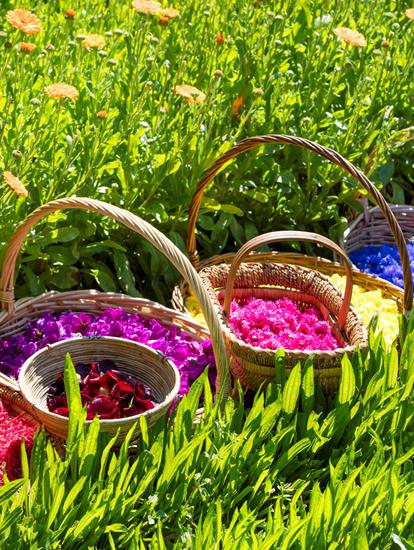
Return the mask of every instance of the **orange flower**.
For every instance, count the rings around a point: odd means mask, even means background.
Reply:
[[[365,38],[362,34],[357,31],[344,27],[339,28],[335,28],[333,32],[341,39],[347,43],[354,46],[364,47],[368,46]]]
[[[414,20],[414,8],[410,8],[405,11],[405,14],[409,19]]]
[[[390,45],[390,41],[386,39],[384,39],[381,45],[383,46],[381,47],[388,48]]]
[[[70,19],[73,19],[76,15],[76,11],[72,9],[67,9],[65,13],[65,16]]]
[[[152,15],[162,12],[162,7],[160,3],[156,1],[150,0],[132,0],[132,8],[136,10],[137,12]]]
[[[62,99],[67,98],[71,99],[75,101],[78,98],[79,94],[78,90],[73,86],[63,83],[56,83],[46,87],[44,90],[46,94],[49,98],[58,99]]]
[[[160,111],[165,114],[166,113],[167,113],[169,109],[167,105],[164,105],[160,107]]]
[[[102,120],[106,119],[108,117],[108,113],[106,111],[102,110],[97,113],[98,118]]]
[[[240,112],[244,105],[244,98],[240,96],[241,97],[236,98],[233,102],[232,110],[233,114],[237,116],[238,117],[240,116]]]
[[[169,18],[165,16],[161,16],[159,19],[159,24],[163,26],[167,26],[169,24],[170,20]]]
[[[195,102],[200,104],[206,99],[206,95],[201,91],[194,86],[186,85],[176,85],[175,88],[175,93],[187,99],[187,103],[191,104]]]
[[[179,16],[180,14],[180,13],[177,9],[170,7],[163,9],[160,11],[161,15],[169,18],[175,18]]]
[[[33,35],[39,33],[41,30],[41,26],[40,21],[34,14],[27,10],[23,9],[16,9],[7,12],[6,19],[13,27],[18,29],[28,35]]]
[[[26,188],[22,182],[15,176],[10,172],[8,171],[4,171],[3,173],[3,177],[5,182],[18,196],[22,196],[24,197],[28,196],[28,192]]]
[[[19,45],[20,50],[27,52],[33,52],[36,48],[36,44],[29,42],[21,42]]]
[[[105,44],[105,37],[101,35],[97,34],[87,34],[81,43],[84,48],[93,49],[91,48],[95,49],[102,48]]]
[[[216,35],[215,39],[217,44],[223,44],[225,40],[224,35],[223,33],[219,32]]]

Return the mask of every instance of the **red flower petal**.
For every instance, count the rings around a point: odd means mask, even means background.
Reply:
[[[7,449],[5,458],[6,462],[6,470],[8,478],[11,480],[17,479],[22,477],[21,450],[21,439],[17,439],[12,441]],[[29,460],[32,449],[33,445],[33,441],[24,440],[24,443]]]

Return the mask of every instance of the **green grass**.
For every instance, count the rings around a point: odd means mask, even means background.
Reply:
[[[3,2],[0,9],[4,32],[0,39],[0,109],[2,116],[0,167],[17,175],[28,188],[29,198],[19,199],[3,185],[1,203],[2,248],[18,220],[35,207],[49,200],[74,194],[95,197],[130,209],[164,230],[182,248],[188,204],[203,171],[237,140],[250,135],[277,132],[303,136],[333,147],[362,168],[366,168],[392,201],[412,201],[413,160],[410,143],[413,109],[410,92],[413,73],[413,22],[405,16],[406,2],[383,0],[372,2],[326,0],[261,2],[256,9],[252,0],[206,3],[196,0],[176,1],[181,15],[166,26],[158,24],[158,17],[135,13],[128,2],[87,0],[68,2]],[[337,239],[343,230],[348,209],[357,207],[355,185],[336,168],[293,147],[269,147],[244,156],[221,172],[208,192],[198,223],[201,252],[205,257],[236,246],[258,232],[281,228],[316,229]],[[60,239],[48,238],[45,226],[39,228],[35,240],[31,239],[19,283],[19,294],[38,293],[46,288],[61,289],[96,286],[108,291],[126,287],[116,266],[125,263],[125,256],[112,259],[113,241],[118,241],[121,254],[128,254],[137,290],[166,301],[176,275],[153,249],[104,220],[65,214],[49,222],[49,228],[73,226],[81,231],[66,238],[69,244],[62,248]],[[32,39],[13,29],[2,17],[13,7],[29,7],[41,20],[43,31]],[[63,80],[79,89],[79,100],[59,102],[46,98],[43,87]],[[332,31],[337,26],[356,28],[366,36],[367,48],[352,47],[340,41]],[[176,85],[184,83],[196,86],[208,95],[203,105],[189,105],[173,91]],[[104,51],[86,50],[80,44],[84,33],[105,34]],[[21,52],[17,44],[22,40],[33,40],[38,48],[32,53]],[[237,116],[233,111],[233,102],[242,96],[245,104]],[[68,6],[78,12],[72,21],[63,16]],[[224,44],[216,44],[216,33],[224,33]],[[96,113],[106,110],[109,118],[101,121]],[[96,241],[100,242],[85,255],[85,247]]]
[[[128,456],[129,437],[118,452],[99,432],[99,423],[96,419],[87,431],[82,428],[83,415],[76,411],[78,400],[72,401],[67,456],[62,460],[41,433],[36,442],[29,467],[23,467],[24,480],[7,483],[0,491],[0,527],[3,548],[110,549],[252,548],[298,550],[383,548],[413,548],[414,473],[413,462],[414,405],[412,394],[414,379],[414,361],[411,353],[414,337],[411,326],[399,356],[395,348],[386,353],[380,338],[371,338],[370,351],[343,362],[343,374],[338,396],[329,402],[312,389],[314,373],[311,365],[291,376],[285,385],[275,384],[257,394],[250,408],[230,400],[222,407],[213,407],[207,376],[201,377],[167,423],[162,421],[148,431],[142,422],[142,437],[135,447],[136,453]],[[202,389],[205,394],[203,419],[192,424]]]

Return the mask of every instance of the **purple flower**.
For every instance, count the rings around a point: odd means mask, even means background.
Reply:
[[[10,376],[17,377],[20,369],[25,360],[38,350],[49,344],[69,338],[81,335],[86,336],[117,336],[148,345],[160,351],[176,364],[181,376],[180,396],[186,394],[191,384],[205,368],[209,367],[209,379],[214,381],[216,375],[213,351],[210,340],[196,341],[189,335],[175,326],[168,326],[155,319],[146,319],[137,313],[129,313],[120,308],[108,308],[101,313],[93,315],[84,313],[67,312],[55,315],[49,312],[42,314],[37,320],[29,322],[23,334],[17,336],[13,336],[0,340],[0,371]]]

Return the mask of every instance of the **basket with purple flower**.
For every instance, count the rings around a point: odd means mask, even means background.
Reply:
[[[0,316],[0,398],[18,410],[36,416],[31,401],[23,396],[16,382],[21,367],[32,355],[47,346],[76,337],[117,337],[148,346],[162,353],[177,366],[181,379],[179,395],[185,394],[196,377],[207,367],[217,396],[226,397],[230,390],[230,379],[226,352],[222,334],[213,306],[199,277],[189,261],[175,245],[158,230],[137,216],[125,210],[94,199],[82,198],[67,198],[53,201],[37,209],[23,221],[12,237],[6,250],[0,284],[1,311]],[[146,299],[115,293],[106,293],[93,290],[84,290],[64,292],[49,292],[36,297],[29,297],[14,301],[15,266],[21,246],[35,223],[57,210],[77,208],[102,214],[117,221],[143,236],[167,257],[189,284],[200,301],[206,318],[209,330],[201,326],[186,315]],[[101,346],[100,341],[95,341],[96,347]]]

